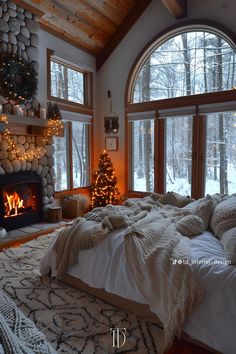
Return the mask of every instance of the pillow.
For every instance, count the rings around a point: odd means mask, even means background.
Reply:
[[[219,238],[221,238],[224,233],[230,229],[236,227],[236,197],[234,196],[223,201],[216,206],[213,213],[212,218],[211,216],[210,226],[215,235]]]
[[[159,203],[166,205],[166,204],[179,207],[180,208],[181,208],[192,202],[195,199],[193,199],[188,196],[183,196],[175,192],[167,192],[167,193],[161,196],[160,197],[158,200]]]
[[[205,196],[207,197],[202,198],[190,203],[190,204],[184,207],[183,209],[188,210],[194,215],[199,216],[202,220],[204,225],[204,229],[207,229],[209,225],[209,222],[214,209],[215,205],[213,201],[210,196]]]
[[[163,196],[163,194],[156,193],[152,193],[150,196],[156,203],[159,199],[159,198]]]
[[[224,248],[224,255],[227,260],[231,261],[231,264],[236,264],[236,227],[234,227],[225,232],[222,237],[221,242]]]
[[[177,222],[176,227],[177,231],[186,236],[195,236],[202,233],[204,230],[204,225],[203,221],[199,216],[193,215],[186,215]]]

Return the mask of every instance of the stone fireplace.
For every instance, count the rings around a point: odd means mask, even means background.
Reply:
[[[46,141],[42,135],[13,135],[13,140],[17,147],[17,152],[8,145],[2,134],[0,134],[0,225],[8,230],[11,230],[35,223],[44,219],[48,208],[54,200],[54,179],[55,178],[53,153],[54,149],[51,136]],[[27,157],[27,159],[22,158],[26,154],[38,147],[42,147],[42,151],[41,155],[36,157]]]
[[[3,132],[0,135],[0,226],[10,230],[22,227],[39,221],[45,218],[47,210],[54,201],[54,179],[55,175],[54,168],[52,137],[50,136],[45,139],[45,134],[46,120],[31,118],[31,115],[27,114],[28,117],[16,116],[8,116],[9,125],[8,126],[14,144],[10,144]],[[38,72],[39,41],[37,17],[33,14],[17,5],[10,0],[0,1],[0,25],[1,29],[0,38],[0,55],[11,54],[15,55],[32,64],[34,71]],[[36,97],[31,98],[23,104],[25,112],[39,110],[39,103]],[[0,102],[4,107],[3,112],[8,114],[12,112],[11,106],[6,97],[0,95]]]

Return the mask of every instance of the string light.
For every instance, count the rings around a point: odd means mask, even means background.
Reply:
[[[3,132],[3,137],[6,141],[9,148],[15,151],[17,156],[17,159],[21,161],[24,160],[32,161],[34,158],[39,159],[40,159],[45,155],[46,151],[47,150],[43,147],[36,147],[28,150],[23,153],[21,153],[21,149],[15,144],[11,133],[9,128],[7,127],[8,123],[8,117],[5,115],[0,115],[0,122],[5,124],[5,128]],[[47,123],[47,127],[46,134],[43,140],[45,144],[45,146],[48,142],[49,137],[50,137],[54,135],[60,136],[64,126],[62,121],[58,119],[54,120],[49,119]]]

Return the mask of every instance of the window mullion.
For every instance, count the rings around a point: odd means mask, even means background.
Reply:
[[[68,172],[69,189],[73,189],[73,169],[72,144],[72,122],[68,122],[68,132],[67,145],[68,163],[67,167],[68,169],[67,174]]]
[[[196,199],[202,197],[204,194],[204,177],[205,147],[205,116],[201,116],[197,115],[193,117],[193,138],[192,147],[193,145],[192,152],[192,197]]]
[[[155,129],[155,137],[154,142],[155,146],[154,155],[154,190],[155,192],[164,193],[164,171],[165,149],[165,124],[164,120],[156,118],[154,125]]]
[[[200,117],[199,115],[199,158],[198,165],[199,163],[198,174],[198,194],[199,198],[204,196],[205,182],[205,163],[206,143],[206,117],[205,115],[201,115]]]

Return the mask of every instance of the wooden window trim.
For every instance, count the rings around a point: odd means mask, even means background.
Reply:
[[[88,187],[84,187],[76,188],[68,190],[59,191],[55,193],[55,198],[58,199],[65,197],[69,195],[80,194],[85,194],[87,195],[91,193],[91,188],[89,185]]]
[[[90,190],[90,185],[75,188],[73,187],[74,183],[73,178],[73,161],[72,152],[73,148],[72,141],[72,121],[68,121],[66,122],[67,128],[65,129],[66,133],[66,142],[67,164],[67,172],[68,180],[67,184],[68,188],[58,191],[55,192],[55,194],[56,198],[60,198],[69,195],[81,193],[83,194],[84,191]],[[89,155],[89,159],[88,166],[89,174],[88,179],[90,183],[91,180],[91,169],[93,166],[92,149],[93,145],[92,134],[93,129],[92,124],[88,124],[88,135]]]
[[[71,109],[77,109],[77,112],[81,112],[85,110],[93,110],[93,73],[86,70],[81,69],[77,67],[73,64],[69,64],[67,61],[63,61],[63,59],[57,57],[52,60],[57,63],[72,69],[81,73],[84,75],[84,104],[82,104],[64,99],[51,95],[51,61],[53,54],[54,56],[54,51],[50,49],[47,49],[47,99],[50,101],[54,101],[63,106],[71,107]]]

